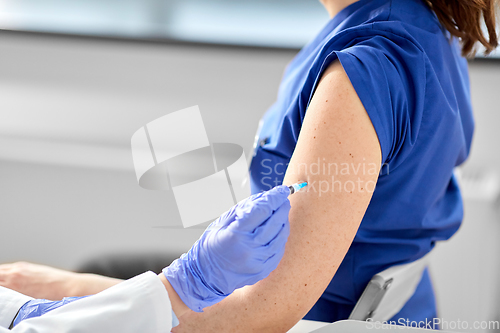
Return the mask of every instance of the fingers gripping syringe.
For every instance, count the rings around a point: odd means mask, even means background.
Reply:
[[[301,183],[296,183],[292,185],[288,186],[288,187],[290,190],[290,195],[295,193],[296,192],[300,191],[300,190],[308,185],[307,182],[299,182]]]
[[[289,195],[291,195],[299,191],[308,185],[307,182],[301,182],[288,186],[286,187],[288,187],[290,191]],[[216,220],[207,227],[206,231],[217,230],[221,229],[224,225],[216,223],[220,220]],[[265,192],[261,192],[256,198],[260,197],[259,195],[261,195]],[[244,202],[243,201],[239,203],[237,204],[239,205]]]

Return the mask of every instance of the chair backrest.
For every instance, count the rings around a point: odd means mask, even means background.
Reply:
[[[400,311],[409,299],[414,293],[421,279],[424,269],[429,264],[430,253],[420,259],[410,263],[391,267],[375,275],[368,284],[348,319],[364,321],[370,319],[373,321],[387,321]]]

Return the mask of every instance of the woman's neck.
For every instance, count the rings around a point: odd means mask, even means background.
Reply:
[[[340,11],[349,5],[353,3],[359,1],[357,0],[320,0],[320,2],[321,2],[328,12],[331,18],[332,18],[337,15]]]

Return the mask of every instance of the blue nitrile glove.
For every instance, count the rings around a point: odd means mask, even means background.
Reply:
[[[63,300],[57,301],[52,301],[44,299],[39,299],[31,300],[26,303],[21,307],[12,324],[11,327],[14,327],[22,321],[27,319],[41,316],[64,305],[65,305],[82,298],[88,297],[87,295],[82,297],[71,297],[63,298]]]
[[[287,186],[278,186],[269,191],[254,195],[240,202],[213,222],[189,251],[163,270],[165,276],[185,304],[193,311],[202,312],[202,309],[220,301],[237,289],[247,285],[251,285],[267,277],[277,266],[283,256],[290,229],[288,218],[290,207],[288,196],[290,192]]]

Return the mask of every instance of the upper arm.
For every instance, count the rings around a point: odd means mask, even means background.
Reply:
[[[267,278],[254,285],[238,290],[222,302],[206,309],[204,314],[189,313],[181,319],[181,325],[174,332],[204,330],[208,328],[219,331],[286,331],[305,315],[321,295],[329,283],[343,259],[354,237],[368,205],[377,180],[381,161],[381,151],[377,136],[369,117],[341,65],[337,60],[324,73],[313,96],[302,125],[298,141],[285,176],[284,184],[291,184],[300,181],[308,181],[308,187],[290,197],[292,209],[289,215],[291,230],[284,257],[275,271]]]
[[[324,291],[338,268],[351,244],[370,201],[378,176],[382,158],[378,138],[370,119],[340,63],[336,60],[324,73],[313,96],[302,125],[298,141],[283,182],[288,185],[305,179],[309,185],[306,192],[300,192],[290,197],[292,208],[290,215],[291,232],[285,256],[275,275],[282,275],[275,281],[288,281],[289,285],[284,292],[288,300],[297,303],[294,320],[289,318],[291,324],[303,317]]]
[[[296,247],[303,255],[311,256],[308,260],[318,261],[313,266],[321,266],[322,271],[328,271],[328,282],[332,277],[351,243],[368,206],[377,180],[381,162],[381,151],[377,136],[369,117],[341,65],[337,60],[325,71],[315,92],[305,117],[297,144],[284,180],[286,184],[306,179],[309,184],[306,191],[290,197],[292,208],[290,218],[294,231],[289,248]]]

